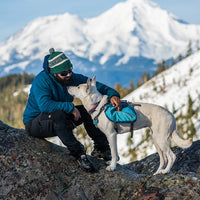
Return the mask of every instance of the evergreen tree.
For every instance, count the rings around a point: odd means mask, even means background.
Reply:
[[[181,61],[183,58],[182,54],[179,54],[178,59],[178,61]]]
[[[200,49],[199,40],[197,40],[196,44],[197,48],[196,46],[198,52]]]
[[[188,46],[186,57],[190,56],[192,53],[192,43],[193,42],[189,41]]]
[[[175,59],[174,61],[173,59],[171,66],[175,65],[176,63]]]
[[[174,104],[173,102],[172,109],[172,113],[175,114],[176,113],[176,109]]]
[[[187,118],[191,118],[193,116],[194,112],[192,106],[193,108],[193,102],[191,97],[188,93],[188,102],[187,106],[188,104],[187,114]]]
[[[135,90],[135,88],[133,80],[131,80],[130,83],[130,87],[129,92],[131,92]]]
[[[139,88],[142,84],[142,83],[140,79],[137,83],[136,87]]]
[[[188,126],[187,131],[188,139],[189,137],[192,138],[196,135],[196,130],[193,122],[192,119],[188,119]]]

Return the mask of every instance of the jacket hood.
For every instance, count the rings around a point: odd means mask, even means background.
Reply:
[[[44,58],[43,64],[43,68],[46,73],[49,74],[50,73],[50,69],[48,65],[48,59],[50,55],[46,55]]]

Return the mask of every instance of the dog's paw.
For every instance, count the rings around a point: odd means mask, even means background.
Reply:
[[[153,174],[154,176],[161,173],[157,172],[156,172]]]
[[[111,165],[111,160],[107,161],[106,160],[106,165]],[[117,161],[121,160],[120,159],[119,155],[118,157],[117,155]]]
[[[160,170],[155,172],[153,175],[161,174],[165,174],[170,172],[165,170],[166,169],[162,169]]]
[[[109,171],[113,171],[117,168],[110,165],[106,167],[106,170]]]
[[[111,159],[110,161],[106,161],[106,165],[110,165],[111,163]]]
[[[152,175],[154,175],[163,174],[162,170],[163,171],[162,169],[158,170]]]

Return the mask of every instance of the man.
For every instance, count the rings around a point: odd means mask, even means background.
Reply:
[[[86,83],[88,77],[72,72],[73,67],[71,62],[65,54],[61,52],[56,52],[53,48],[48,51],[50,51],[50,55],[45,56],[43,66],[44,70],[39,73],[35,78],[32,84],[28,100],[23,116],[23,120],[26,129],[29,135],[41,138],[57,136],[60,138],[63,143],[69,150],[71,154],[75,157],[82,168],[89,171],[93,170],[93,166],[91,162],[87,157],[83,145],[77,140],[73,134],[73,129],[77,126],[83,123],[88,135],[89,135],[94,142],[94,149],[92,153],[93,156],[101,157],[105,160],[109,160],[111,157],[109,144],[104,134],[98,129],[94,125],[90,116],[82,105],[80,106],[74,106],[73,102],[73,97],[67,92],[67,86],[76,86],[83,83]],[[108,95],[112,104],[119,110],[121,109],[121,104],[118,93],[113,89],[101,83],[97,82],[97,90],[104,95]]]

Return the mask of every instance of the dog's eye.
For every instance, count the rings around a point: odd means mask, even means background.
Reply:
[[[81,86],[78,86],[78,90],[80,87]]]

